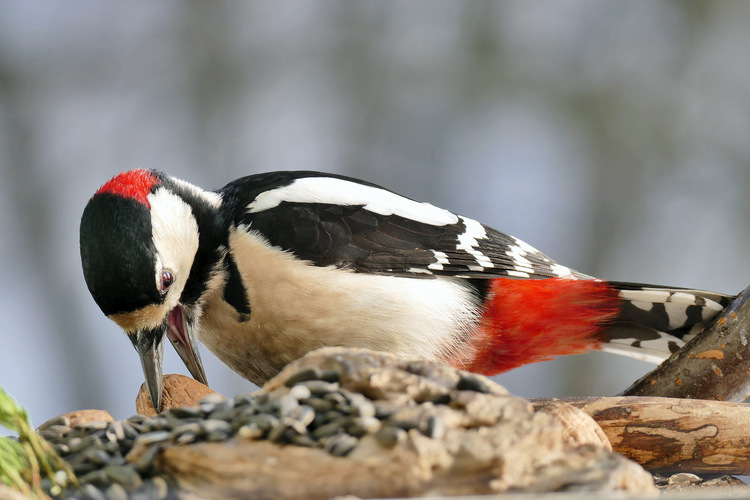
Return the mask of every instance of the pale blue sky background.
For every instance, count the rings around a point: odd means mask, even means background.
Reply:
[[[0,279],[0,383],[28,407],[35,423],[78,408],[107,408],[117,419],[130,416],[142,377],[137,356],[125,336],[100,313],[84,286],[78,254],[78,221],[86,201],[101,184],[119,171],[136,167],[161,169],[204,187],[218,187],[239,176],[273,169],[315,169],[357,176],[479,220],[521,238],[566,265],[603,278],[689,286],[736,294],[750,283],[748,200],[750,192],[750,3],[576,0],[563,2],[417,1],[161,2],[97,0],[0,1]],[[620,391],[649,369],[647,364],[598,353],[523,368],[497,379],[521,396],[606,395]],[[204,352],[208,378],[214,388],[227,395],[254,389]],[[186,373],[175,353],[167,347],[166,371]]]

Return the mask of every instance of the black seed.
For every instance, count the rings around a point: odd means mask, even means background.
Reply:
[[[63,437],[69,433],[71,429],[69,426],[59,425],[51,425],[42,430],[38,433],[43,437],[48,440],[55,440],[59,439]]]
[[[131,466],[106,466],[103,470],[106,475],[111,481],[120,485],[127,489],[133,489],[141,487],[143,483],[141,478],[137,471]]]
[[[167,498],[169,491],[169,489],[167,481],[160,477],[156,476],[146,482],[147,491],[152,493],[151,498],[155,498],[161,500]]]
[[[300,371],[290,376],[284,383],[287,387],[292,387],[296,385],[301,382],[313,380],[320,380],[321,376],[321,372],[316,368],[308,368]]]
[[[269,441],[277,443],[280,442],[289,428],[286,424],[282,424],[270,430],[267,437]]]
[[[137,442],[143,445],[147,445],[164,441],[170,438],[170,431],[159,431],[142,434],[138,437]]]
[[[434,404],[446,405],[450,404],[451,400],[451,395],[448,393],[440,393],[431,396],[424,401],[431,402]]]
[[[438,416],[431,416],[426,419],[423,426],[419,426],[423,428],[422,432],[427,436],[433,439],[442,439],[445,433],[445,424],[442,418]]]
[[[107,500],[105,494],[100,490],[91,484],[84,484],[80,490],[84,497],[91,500]]]
[[[59,426],[57,425],[64,426],[70,428],[70,421],[68,417],[64,416],[58,416],[46,422],[39,427],[37,431],[45,430],[51,426]]]
[[[105,495],[107,500],[128,500],[129,497],[127,491],[119,484],[116,483],[109,486],[105,491]]]
[[[320,447],[320,444],[312,439],[306,435],[292,435],[289,440],[290,444],[305,447],[313,448]]]
[[[469,390],[477,392],[486,394],[490,393],[489,387],[481,380],[477,377],[469,374],[462,374],[456,386],[456,390]]]
[[[197,418],[202,416],[201,412],[199,407],[179,407],[171,409],[169,413],[174,416],[181,419],[188,418]]]
[[[329,382],[333,382],[337,383],[340,382],[340,375],[337,371],[333,370],[323,370],[320,375],[320,379]]]
[[[393,448],[400,442],[404,441],[406,438],[406,431],[400,428],[387,426],[383,426],[380,430],[375,433],[376,440],[383,446],[387,448]]]
[[[308,405],[313,408],[317,412],[325,412],[333,409],[336,405],[331,401],[326,399],[320,398],[310,398],[301,402]]]
[[[392,418],[387,421],[388,425],[394,427],[402,429],[406,431],[413,429],[419,429],[419,422],[413,420]]]
[[[343,428],[341,421],[333,421],[322,425],[316,429],[311,433],[311,437],[316,440],[320,440],[331,436],[339,432],[342,432]]]
[[[306,380],[294,385],[301,385],[305,386],[310,390],[312,394],[318,396],[322,395],[326,395],[333,392],[339,389],[338,383],[327,382],[322,380]]]
[[[341,433],[333,436],[327,439],[324,444],[324,449],[332,455],[342,457],[348,455],[354,448],[359,440],[354,437],[345,433]]]
[[[79,479],[81,483],[101,485],[108,483],[108,478],[106,474],[103,470],[96,470],[89,473],[82,475]]]

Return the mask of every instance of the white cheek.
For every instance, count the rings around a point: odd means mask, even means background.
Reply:
[[[159,288],[161,284],[161,269],[169,269],[173,274],[175,280],[168,295],[166,305],[172,307],[176,306],[180,294],[187,280],[198,246],[199,236],[197,223],[189,205],[178,196],[161,187],[147,197],[151,206],[152,237],[157,253],[157,263],[155,271],[155,278]]]

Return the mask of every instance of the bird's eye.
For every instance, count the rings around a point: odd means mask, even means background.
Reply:
[[[161,273],[160,292],[165,295],[166,293],[175,280],[171,272],[167,270],[163,270]]]

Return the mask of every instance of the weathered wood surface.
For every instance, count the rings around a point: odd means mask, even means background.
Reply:
[[[698,335],[654,370],[637,381],[621,395],[626,396],[652,396],[730,401],[744,401],[750,394],[750,340],[747,335],[750,330],[750,287],[747,287],[714,321],[705,331]]]
[[[565,402],[578,408],[593,418],[602,428],[614,450],[635,461],[650,471],[663,473],[682,472],[750,475],[750,404],[697,400],[651,397],[622,397],[546,399],[533,400],[536,407],[541,407],[556,402]]]

